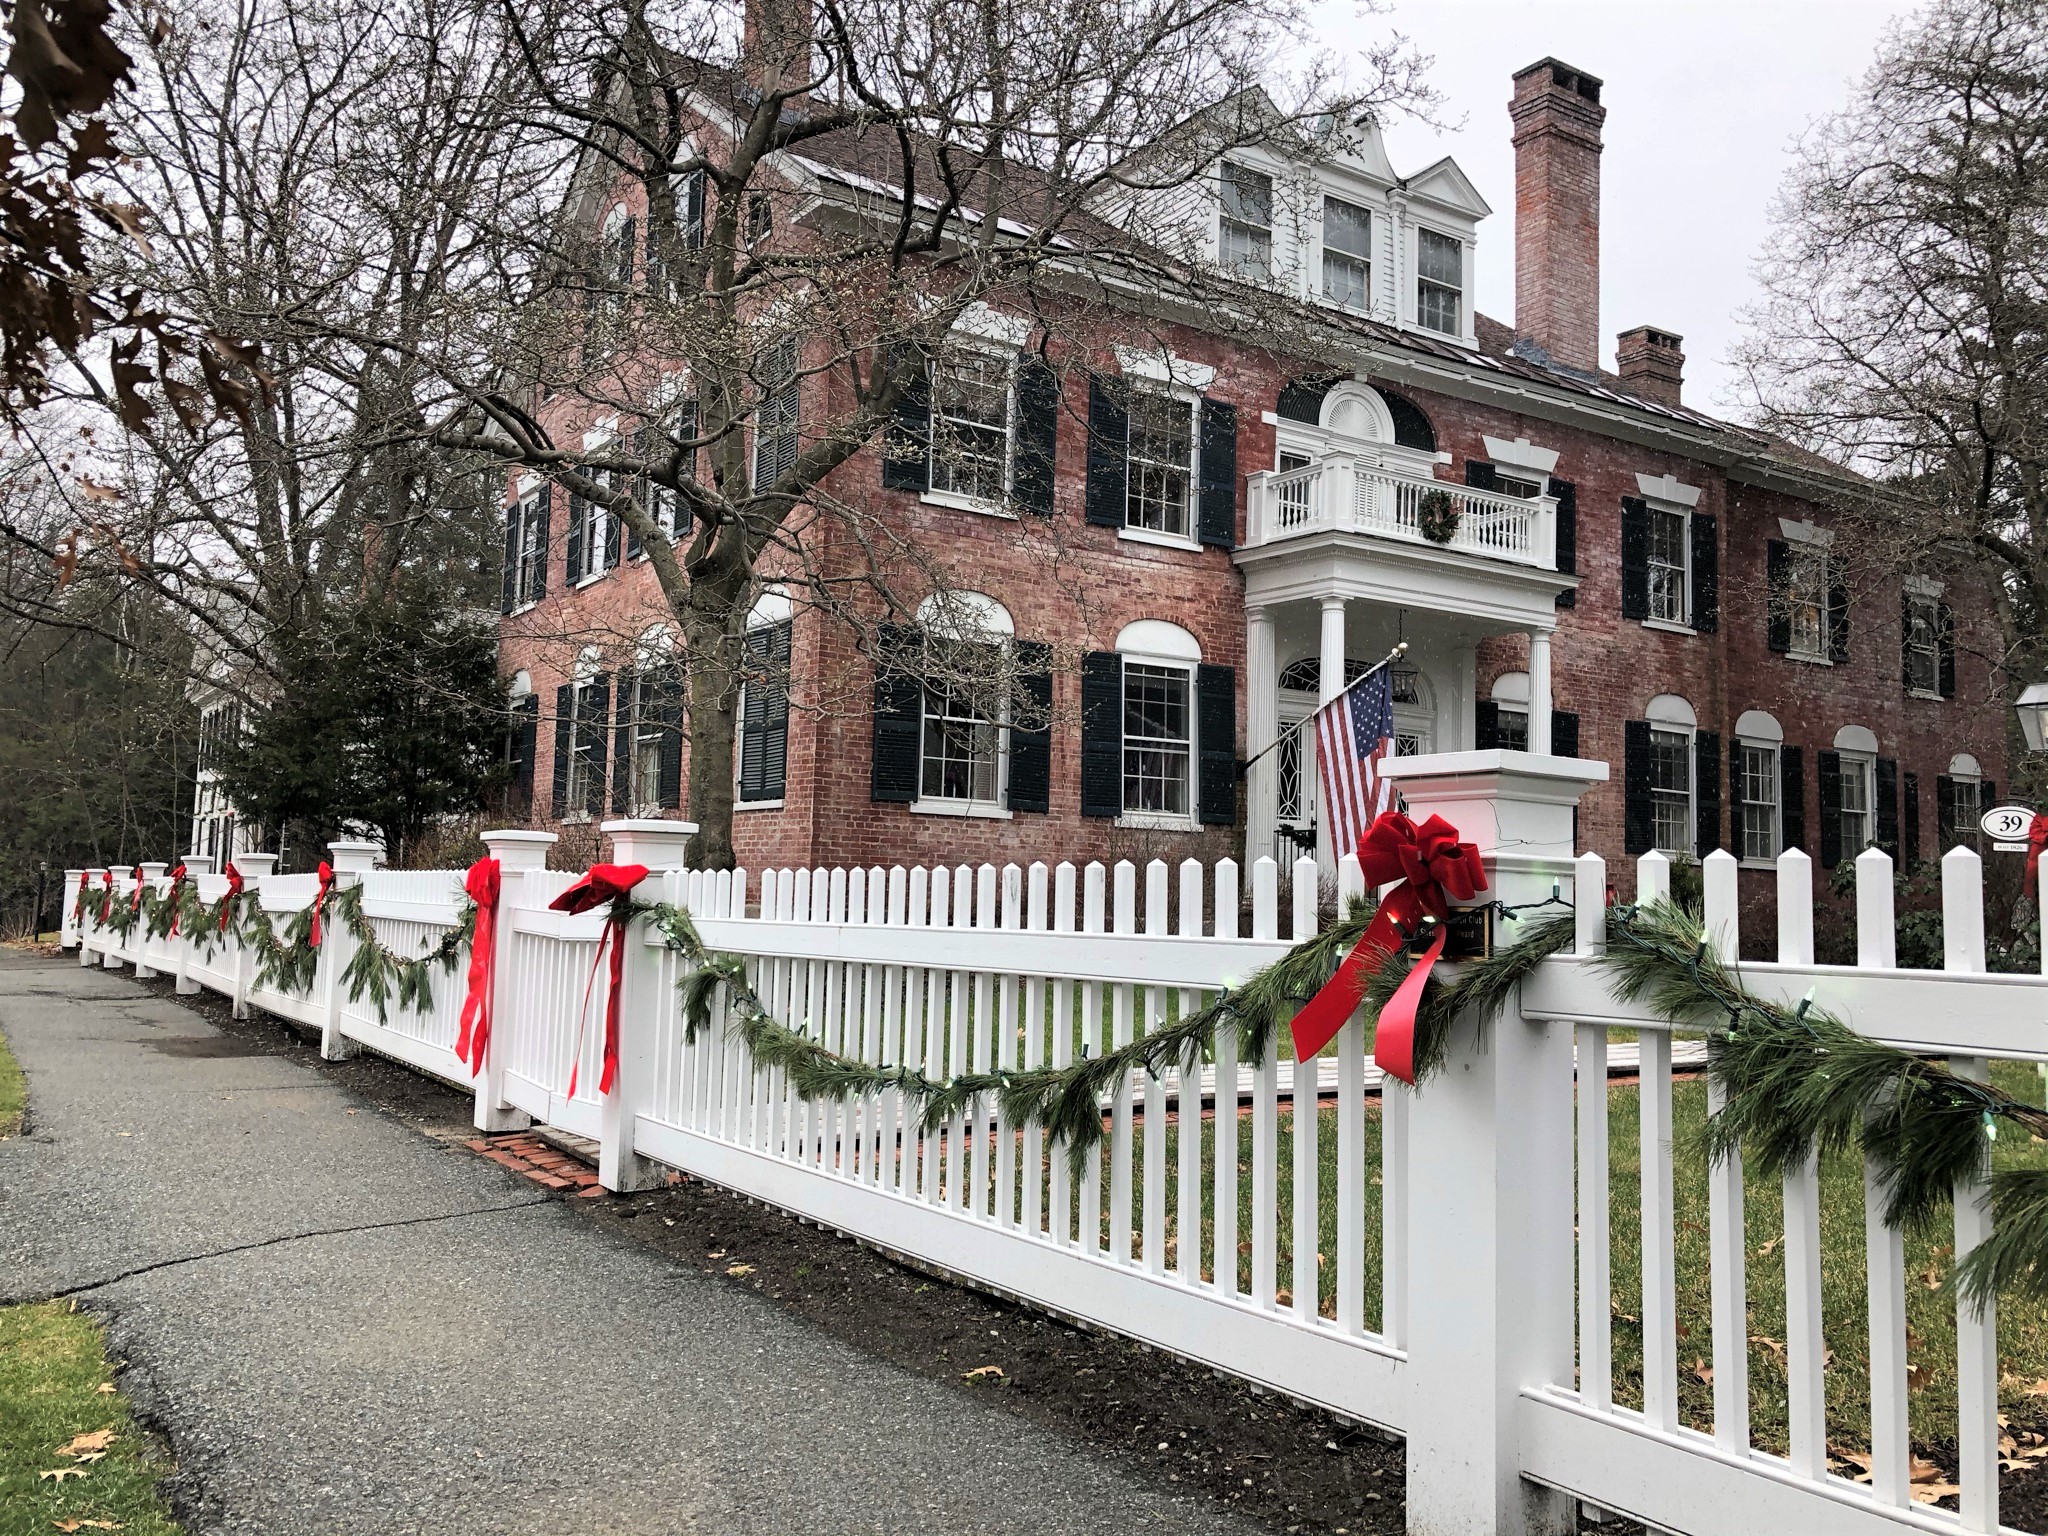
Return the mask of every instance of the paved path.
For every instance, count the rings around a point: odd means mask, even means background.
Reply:
[[[279,1057],[244,1055],[196,1014],[112,974],[0,950],[0,1026],[29,1077],[30,1134],[0,1145],[0,1301],[73,1293],[108,1319],[125,1390],[169,1432],[194,1530],[212,1532],[638,1536],[659,1533],[1107,1533],[1166,1530],[1248,1536],[1255,1528],[1205,1503],[1134,1485],[1079,1447],[811,1332],[765,1300],[602,1233],[504,1170],[384,1118],[323,1077]]]

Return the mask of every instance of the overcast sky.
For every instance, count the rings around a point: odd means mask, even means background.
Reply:
[[[1550,55],[1601,78],[1607,115],[1602,163],[1601,365],[1612,368],[1614,337],[1622,329],[1650,323],[1684,335],[1687,403],[1724,411],[1733,379],[1724,362],[1737,333],[1736,313],[1753,293],[1751,273],[1792,142],[1810,120],[1843,104],[1891,20],[1916,8],[1890,0],[1394,0],[1391,15],[1359,18],[1349,0],[1330,0],[1321,10],[1325,38],[1338,47],[1345,31],[1399,29],[1435,59],[1430,78],[1446,98],[1447,132],[1400,122],[1387,135],[1396,172],[1408,175],[1449,152],[1496,211],[1480,225],[1479,310],[1504,322],[1513,319],[1513,164],[1506,107],[1513,71]]]

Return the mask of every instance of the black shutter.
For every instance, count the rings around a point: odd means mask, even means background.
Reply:
[[[1550,480],[1550,491],[1556,500],[1556,570],[1565,574],[1576,574],[1576,487],[1574,483],[1554,479]],[[1559,593],[1555,602],[1557,607],[1574,607],[1576,603],[1576,588]]]
[[[1574,711],[1552,710],[1552,756],[1575,758],[1580,757],[1580,716]]]
[[[1648,721],[1627,721],[1624,726],[1624,791],[1625,851],[1630,854],[1645,854],[1655,847],[1655,827],[1653,785],[1654,776],[1650,729]]]
[[[1052,683],[1050,645],[1040,642],[1020,642],[1016,645],[1017,691],[1029,715],[1030,725],[1012,724],[1009,730],[1008,808],[1014,812],[1048,813],[1049,805]]]
[[[923,686],[918,675],[921,634],[914,628],[885,624],[878,633],[880,656],[875,677],[871,798],[878,802],[909,803],[917,799]]]
[[[1908,772],[1903,774],[1902,809],[1902,852],[1905,866],[1909,871],[1919,863],[1921,854],[1920,839],[1919,785],[1917,773]]]
[[[1912,686],[1912,669],[1911,665],[1912,647],[1912,594],[1902,588],[1900,609],[1901,619],[1901,684],[1909,690]]]
[[[620,564],[621,542],[621,522],[619,514],[615,508],[605,508],[603,512],[605,535],[602,565],[599,570],[612,570]]]
[[[509,614],[516,605],[516,596],[520,558],[520,537],[523,520],[523,507],[516,499],[506,510],[501,595],[501,614]]]
[[[1837,576],[1831,580],[1828,597],[1828,632],[1830,660],[1838,664],[1849,660],[1849,597],[1846,583]]]
[[[1979,806],[1980,812],[1997,807],[1997,782],[1987,779],[1981,779],[1980,784]]]
[[[1730,736],[1726,753],[1729,848],[1739,859],[1746,856],[1744,832],[1746,803],[1742,775],[1743,745],[1738,737]]]
[[[540,700],[537,695],[529,695],[515,706],[512,730],[512,747],[513,773],[510,789],[513,810],[522,817],[530,815],[533,807],[537,743],[537,731]]]
[[[657,688],[658,720],[662,730],[660,750],[659,795],[661,807],[666,810],[681,809],[682,729],[683,679],[679,668],[670,665],[660,673]]]
[[[1899,835],[1900,831],[1898,767],[1896,760],[1879,758],[1875,762],[1876,825],[1877,845],[1895,860],[1900,857]]]
[[[571,808],[567,803],[569,768],[573,747],[574,688],[567,684],[557,687],[552,776],[551,812],[555,820],[563,820],[570,814]]]
[[[644,469],[633,477],[630,483],[632,494],[642,511],[652,515],[652,482]],[[630,455],[644,466],[650,452],[652,433],[644,426],[635,432],[630,440]],[[636,529],[628,524],[626,531],[626,559],[631,560],[641,558],[644,552],[641,539]]]
[[[1200,446],[1200,478],[1198,531],[1201,544],[1229,549],[1234,548],[1237,506],[1236,480],[1237,414],[1234,404],[1204,397],[1199,412]]]
[[[1233,825],[1236,819],[1236,670],[1228,666],[1201,664],[1196,668],[1198,775],[1197,811],[1202,825]]]
[[[630,816],[634,814],[632,803],[632,755],[634,728],[635,674],[631,669],[622,669],[617,675],[617,682],[612,755],[611,810],[615,816]]]
[[[780,800],[785,794],[789,705],[787,683],[793,631],[793,623],[786,621],[749,632],[744,641],[746,669],[751,674],[744,687],[741,732],[742,747],[739,798],[744,802]],[[892,629],[885,632],[916,634]]]
[[[1834,750],[1820,752],[1818,759],[1819,864],[1825,868],[1832,868],[1840,863],[1843,851],[1841,833],[1841,780],[1840,757]]]
[[[1016,426],[1011,465],[1012,497],[1021,511],[1047,517],[1053,513],[1058,422],[1061,400],[1059,378],[1053,368],[1042,359],[1031,355],[1019,361],[1016,376]]]
[[[1625,619],[1646,620],[1649,616],[1649,577],[1648,564],[1649,514],[1647,504],[1640,499],[1624,497],[1621,504],[1620,535],[1621,559],[1621,598],[1622,614]]]
[[[1499,728],[1499,705],[1492,701],[1476,701],[1474,709],[1474,750],[1491,750],[1500,747]]]
[[[1082,694],[1081,808],[1083,816],[1114,817],[1122,813],[1122,657],[1116,652],[1092,652],[1083,657]]]
[[[1692,572],[1692,604],[1693,626],[1699,633],[1714,633],[1718,627],[1718,518],[1694,513],[1690,520]]]
[[[610,713],[611,684],[609,674],[597,673],[587,688],[588,716],[578,715],[578,736],[587,746],[591,771],[584,806],[579,808],[594,816],[602,814],[605,802],[607,781],[607,729]]]
[[[706,178],[702,169],[691,173],[685,178],[682,201],[683,226],[682,245],[687,250],[701,250],[704,239],[705,215],[705,190]]]
[[[886,488],[924,492],[930,486],[930,379],[920,358],[905,349],[894,360],[894,366],[917,369],[904,389],[884,430],[882,481]]]
[[[1781,849],[1797,847],[1804,850],[1806,845],[1803,757],[1803,748],[1786,744],[1779,751],[1780,790]]]
[[[538,487],[534,509],[536,525],[527,556],[532,561],[532,574],[529,586],[530,595],[536,600],[546,595],[547,575],[550,555],[552,482],[544,482]]]
[[[1128,458],[1128,419],[1119,382],[1090,377],[1089,433],[1086,479],[1086,520],[1099,526],[1122,527],[1125,522]]]
[[[1955,625],[1953,611],[1948,604],[1940,602],[1937,606],[1938,690],[1944,699],[1954,698],[1956,691],[1955,640]]]
[[[637,250],[637,219],[629,214],[620,227],[619,266],[613,276],[619,288],[623,290],[632,286]]]
[[[1498,492],[1499,484],[1496,466],[1486,461],[1467,459],[1464,464],[1465,483],[1472,488]]]
[[[1788,601],[1791,573],[1790,546],[1783,541],[1767,540],[1766,553],[1767,642],[1770,650],[1782,654],[1789,653],[1791,645],[1791,627]]]
[[[1717,732],[1697,731],[1695,735],[1694,789],[1695,793],[1695,852],[1702,859],[1722,846],[1721,737]]]
[[[1939,775],[1936,782],[1937,792],[1937,844],[1935,855],[1937,859],[1956,843],[1956,809],[1955,780],[1947,775]]]
[[[583,497],[572,489],[569,496],[569,523],[567,536],[566,585],[572,588],[583,578],[585,559],[585,502]]]

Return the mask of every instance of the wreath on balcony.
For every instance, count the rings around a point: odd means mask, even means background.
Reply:
[[[1418,528],[1424,538],[1441,546],[1447,546],[1456,535],[1462,519],[1462,511],[1449,492],[1439,488],[1425,491],[1420,499],[1418,510]]]

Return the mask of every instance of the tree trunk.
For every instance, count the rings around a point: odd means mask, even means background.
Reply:
[[[690,690],[688,783],[690,819],[698,825],[694,863],[699,868],[719,870],[734,868],[733,821],[735,798],[734,753],[744,637],[744,612],[704,613],[694,608],[685,616],[686,656]]]

